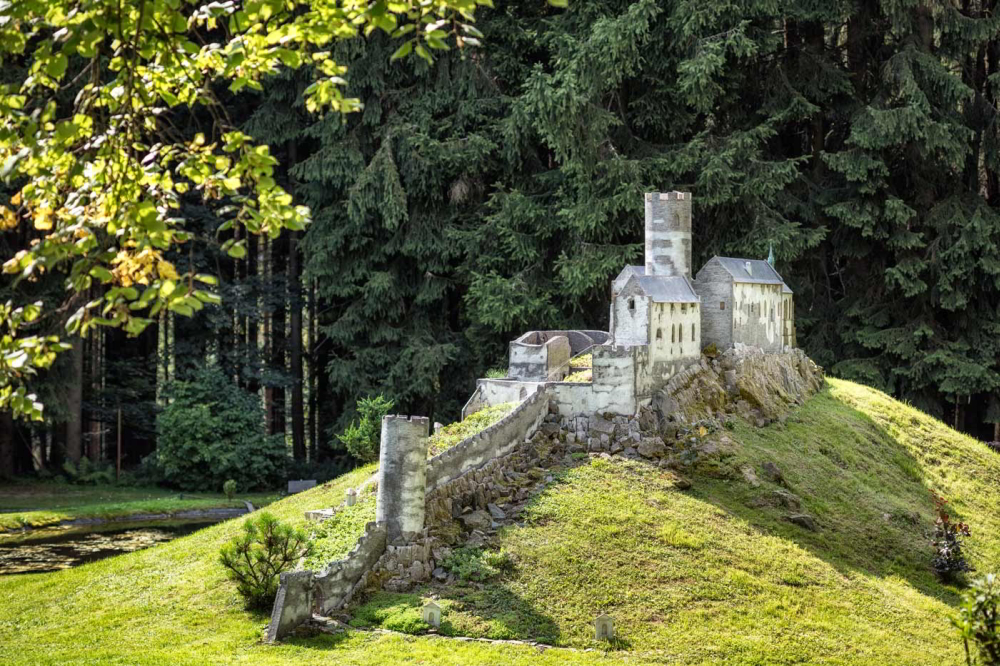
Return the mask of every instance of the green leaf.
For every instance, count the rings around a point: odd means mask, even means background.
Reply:
[[[407,41],[396,50],[390,57],[390,61],[394,61],[405,57],[411,53],[413,49],[413,41]]]
[[[55,79],[60,79],[64,74],[67,68],[68,62],[67,56],[61,52],[49,58],[49,59],[45,66],[46,72],[48,75]]]

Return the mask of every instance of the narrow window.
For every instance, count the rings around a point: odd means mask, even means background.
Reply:
[[[657,328],[656,335],[656,339],[658,340],[662,339],[662,330],[661,328]]]
[[[720,303],[720,310],[725,310],[725,302],[723,301],[721,302]]]
[[[635,299],[633,298],[629,298],[628,301],[628,308],[630,312],[634,313],[635,309]]]
[[[681,312],[685,314],[686,314],[687,310],[687,306],[686,304],[682,304],[681,307]]]
[[[671,303],[670,310],[671,314],[674,314],[675,310],[675,304]]]
[[[696,336],[695,335],[695,325],[693,322],[691,325],[691,340],[694,341]]]
[[[678,342],[682,343],[683,341],[683,325],[681,324],[679,325],[678,326]]]
[[[671,343],[673,343],[676,341],[675,338],[675,332],[676,326],[672,324],[671,327]]]

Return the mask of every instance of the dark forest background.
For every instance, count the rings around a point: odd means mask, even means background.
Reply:
[[[799,344],[831,374],[879,387],[981,439],[992,439],[1000,413],[1000,127],[1000,19],[996,1],[831,0],[655,1],[573,0],[565,11],[530,2],[499,2],[478,19],[483,47],[440,53],[432,66],[416,58],[389,63],[397,44],[379,35],[338,45],[338,58],[349,66],[350,93],[365,104],[360,114],[319,118],[306,112],[301,96],[312,75],[306,70],[269,79],[261,91],[227,95],[228,112],[281,159],[283,184],[314,213],[308,231],[253,239],[246,256],[236,261],[222,252],[210,212],[192,203],[186,211],[197,239],[170,258],[182,272],[192,265],[220,274],[222,303],[190,319],[168,313],[136,339],[114,329],[96,330],[76,343],[34,386],[47,407],[45,422],[28,424],[0,414],[0,476],[60,468],[66,459],[114,460],[120,432],[126,468],[156,450],[156,416],[174,383],[215,362],[240,389],[260,397],[269,434],[283,434],[298,467],[344,456],[336,435],[354,418],[357,399],[382,392],[400,413],[424,414],[444,423],[456,418],[477,377],[505,362],[507,340],[530,328],[607,328],[610,280],[625,264],[642,261],[643,192],[676,189],[693,191],[695,267],[717,253],[765,258],[772,245],[778,269],[795,292]],[[62,275],[17,287],[57,308],[66,304]],[[0,256],[10,256],[40,232],[22,228],[0,234]],[[211,132],[211,119],[177,110],[172,123],[191,132]]]

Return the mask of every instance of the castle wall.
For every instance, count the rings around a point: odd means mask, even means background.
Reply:
[[[732,276],[716,261],[710,261],[699,272],[694,283],[695,290],[701,299],[700,317],[701,321],[701,344],[703,348],[714,343],[719,350],[729,349],[733,343],[733,317],[734,309]]]
[[[608,412],[616,414],[634,414],[637,407],[636,398],[636,373],[641,359],[645,360],[646,346],[603,345],[593,348],[592,365],[592,383],[555,382],[546,384],[545,389],[553,406],[562,417],[588,415],[598,412]]]
[[[387,415],[382,421],[379,469],[379,478],[376,502],[376,523],[385,525],[389,543],[399,539],[407,540],[423,529],[429,425],[428,417],[410,417]]]
[[[543,382],[510,380],[508,379],[478,379],[476,389],[462,410],[462,419],[483,408],[510,402],[520,402],[542,387]]]
[[[691,277],[691,244],[692,198],[690,193],[676,192],[666,193],[646,193],[645,198],[645,275],[680,276]]]
[[[783,334],[782,339],[784,347],[790,349],[797,347],[795,325],[794,302],[792,293],[782,293],[782,320]]]
[[[637,376],[637,394],[642,398],[649,396],[664,385],[672,376],[700,358],[701,348],[701,325],[700,306],[696,303],[653,303],[650,320],[650,343],[645,358],[636,360]]]
[[[781,351],[783,331],[782,302],[782,288],[780,284],[763,284],[734,282],[733,287],[733,342],[756,347],[768,351]]]
[[[637,284],[626,286],[612,304],[612,322],[611,334],[615,345],[645,345],[649,343],[649,312],[651,301],[647,296],[642,295]]]
[[[431,491],[473,469],[480,467],[490,460],[506,455],[520,444],[526,435],[533,434],[542,422],[549,409],[548,397],[542,390],[533,393],[508,415],[477,434],[464,440],[455,446],[439,454],[427,462],[426,481],[426,491]]]

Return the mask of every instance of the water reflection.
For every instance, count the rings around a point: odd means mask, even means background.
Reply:
[[[204,521],[178,524],[164,521],[158,524],[136,525],[126,528],[119,525],[110,530],[40,530],[14,542],[0,543],[0,574],[39,573],[69,568],[115,555],[144,549],[190,533],[212,524],[217,521]]]

